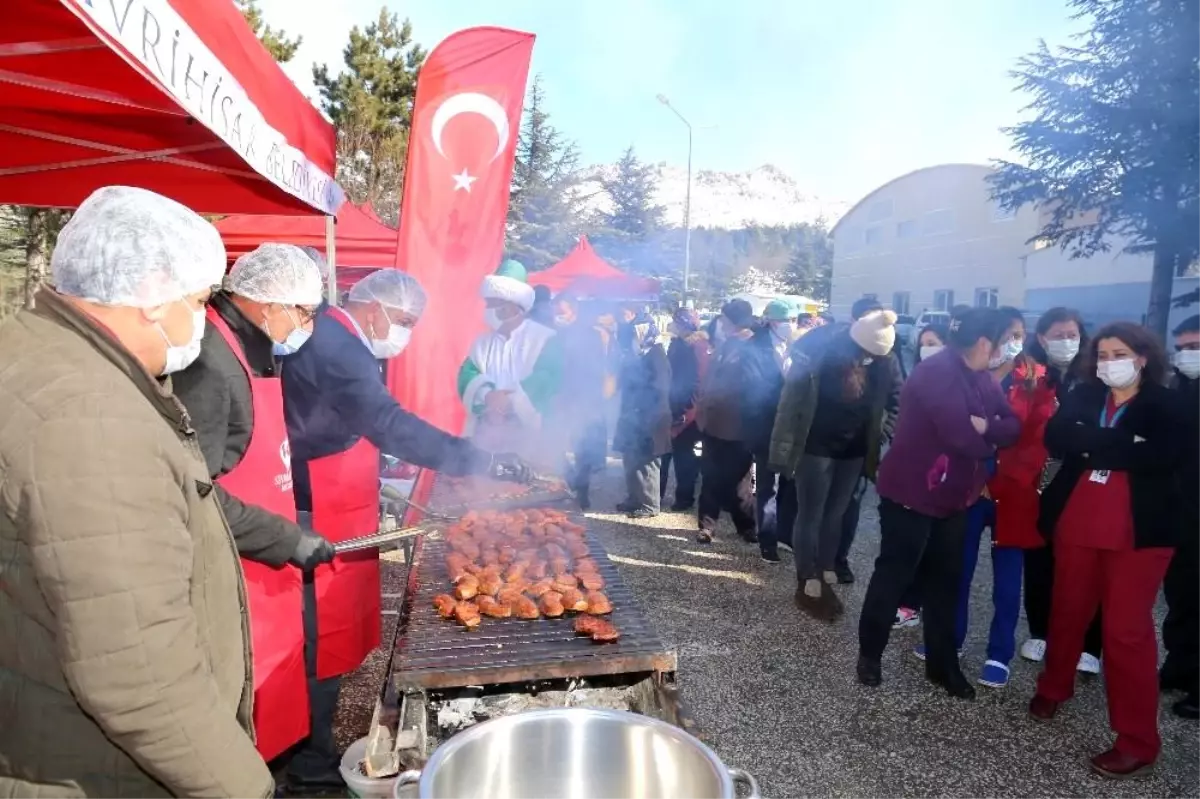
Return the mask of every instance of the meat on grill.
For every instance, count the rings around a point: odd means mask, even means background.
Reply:
[[[611,613],[613,609],[611,602],[606,595],[597,591],[590,591],[585,595],[586,612],[593,615],[602,615]]]
[[[576,574],[581,587],[587,591],[599,591],[604,587],[605,583],[602,577],[597,574],[587,573]]]
[[[589,602],[579,590],[569,588],[562,592],[562,605],[567,611],[586,612],[589,608]]]
[[[448,619],[453,617],[455,607],[457,603],[454,597],[447,594],[441,594],[434,597],[433,601],[433,605],[441,617]]]
[[[562,594],[552,591],[542,594],[539,603],[539,608],[542,614],[551,618],[562,616],[565,611],[562,601]]]
[[[476,596],[479,592],[479,581],[477,577],[473,575],[468,574],[459,578],[455,585],[454,594],[457,599],[462,600],[469,600]]]
[[[609,621],[593,616],[581,616],[575,620],[574,630],[577,634],[591,637],[594,642],[601,643],[608,643],[618,641],[620,634],[616,627]]]
[[[511,616],[511,607],[507,604],[499,602],[493,597],[484,595],[478,599],[478,606],[479,612],[483,615],[495,618],[506,618]]]
[[[535,620],[539,618],[541,614],[537,604],[534,601],[523,595],[519,595],[511,602],[512,614],[518,618],[528,620]]]
[[[475,603],[467,601],[463,601],[457,603],[454,609],[454,616],[457,621],[469,630],[478,627],[481,620],[478,608]]]

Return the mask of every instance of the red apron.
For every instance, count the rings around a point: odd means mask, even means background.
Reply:
[[[274,758],[309,734],[307,681],[305,671],[301,572],[293,566],[275,568],[242,558],[241,562],[247,591],[252,641],[254,692],[254,719],[258,750],[265,760]],[[249,443],[239,464],[216,481],[231,495],[242,501],[295,521],[296,513],[292,484],[291,462],[283,406],[281,379],[254,376],[245,359],[242,347],[220,315],[211,306],[206,313],[209,321],[229,345],[249,378],[253,407],[253,424]]]
[[[343,675],[356,669],[381,641],[381,593],[378,550],[368,549],[339,555],[332,563],[318,567],[315,574],[318,618],[317,676],[321,679]],[[379,524],[379,450],[363,436],[348,450],[308,461],[314,529],[333,543],[377,532]],[[360,333],[345,312],[331,306],[327,313],[358,337]]]

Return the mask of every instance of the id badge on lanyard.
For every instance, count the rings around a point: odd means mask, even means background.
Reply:
[[[1123,405],[1115,411],[1110,420],[1108,413],[1107,404],[1101,411],[1099,420],[1101,428],[1109,428],[1114,427],[1127,408],[1128,404]],[[1089,477],[1090,481],[1102,485],[1107,483],[1111,474],[1110,470],[1092,470]]]

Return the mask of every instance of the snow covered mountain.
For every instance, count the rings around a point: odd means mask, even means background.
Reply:
[[[826,200],[803,192],[797,182],[775,166],[767,164],[745,172],[721,172],[702,170],[693,173],[691,205],[691,226],[733,230],[753,226],[772,226],[813,222],[822,217],[830,227],[849,209],[851,203]],[[672,226],[683,227],[687,174],[685,167],[654,164],[658,187],[656,201],[666,209],[666,222]],[[580,190],[593,210],[607,211],[608,199],[600,187],[600,179],[614,175],[614,165],[592,167]]]

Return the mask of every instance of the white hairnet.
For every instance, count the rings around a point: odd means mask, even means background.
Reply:
[[[426,293],[417,280],[407,273],[391,268],[385,268],[372,273],[358,281],[349,291],[349,301],[354,302],[366,302],[377,301],[386,306],[419,317],[426,306]]]
[[[118,306],[151,307],[175,301],[220,283],[225,268],[226,254],[218,230],[193,211],[170,199],[143,189],[112,185],[96,190],[80,205],[60,233],[51,258],[52,278],[59,293],[101,304]]]
[[[279,243],[264,243],[255,250],[240,257],[235,263],[225,280],[226,290],[256,302],[306,306],[320,305],[322,299],[322,279],[316,263],[300,247]]]
[[[327,279],[329,274],[329,265],[324,255],[319,250],[314,247],[308,246],[304,246],[299,248],[312,259],[316,264],[323,279]]]

